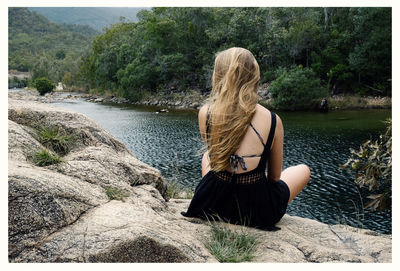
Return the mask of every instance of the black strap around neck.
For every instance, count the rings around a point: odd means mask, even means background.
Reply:
[[[210,129],[209,119],[210,117],[209,111],[207,110],[206,125],[206,140],[208,135],[209,135]]]
[[[267,141],[265,145],[265,148],[269,151],[271,148],[272,142],[274,137],[276,125],[276,115],[275,113],[271,111],[271,126]]]

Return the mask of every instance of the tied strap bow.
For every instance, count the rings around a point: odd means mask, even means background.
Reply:
[[[236,173],[238,166],[239,163],[240,165],[243,170],[247,170],[247,168],[244,160],[242,156],[235,154],[236,155],[231,155],[230,160],[230,164],[235,173]]]

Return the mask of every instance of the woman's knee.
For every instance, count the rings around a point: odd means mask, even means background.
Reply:
[[[302,170],[303,174],[302,174],[304,177],[304,179],[306,183],[307,184],[311,176],[311,172],[309,167],[308,166],[304,164],[301,164],[296,167],[298,167]]]

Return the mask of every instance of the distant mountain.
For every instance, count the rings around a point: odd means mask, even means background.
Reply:
[[[94,36],[100,33],[88,26],[74,25],[63,25],[52,22],[43,16],[31,11],[26,8],[15,7],[9,7],[8,12],[8,63],[9,69],[15,69],[21,71],[28,71],[35,67],[36,63],[39,58],[44,56],[47,61],[52,63],[57,62],[57,67],[61,67],[65,61],[73,62],[90,46]]]
[[[29,7],[28,9],[36,12],[44,16],[54,22],[68,24],[87,25],[99,31],[102,31],[104,27],[108,27],[112,24],[116,23],[123,19],[127,22],[138,22],[136,15],[141,9],[150,9],[148,8],[114,7]]]

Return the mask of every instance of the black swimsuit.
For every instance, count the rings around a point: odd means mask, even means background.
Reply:
[[[274,226],[282,217],[286,211],[290,194],[288,186],[281,180],[276,182],[267,180],[265,172],[272,142],[274,137],[276,122],[276,115],[271,111],[271,128],[265,145],[261,137],[255,128],[251,125],[265,147],[261,155],[254,155],[246,156],[232,155],[230,159],[231,166],[234,170],[234,173],[228,171],[216,172],[211,170],[205,175],[197,186],[187,212],[182,212],[182,215],[189,217],[197,217],[212,220],[222,220],[234,224],[238,224],[255,227],[268,230],[279,230]],[[246,171],[246,167],[243,157],[257,157],[261,156],[258,166],[254,169],[244,173],[236,173],[237,166],[240,165]]]

